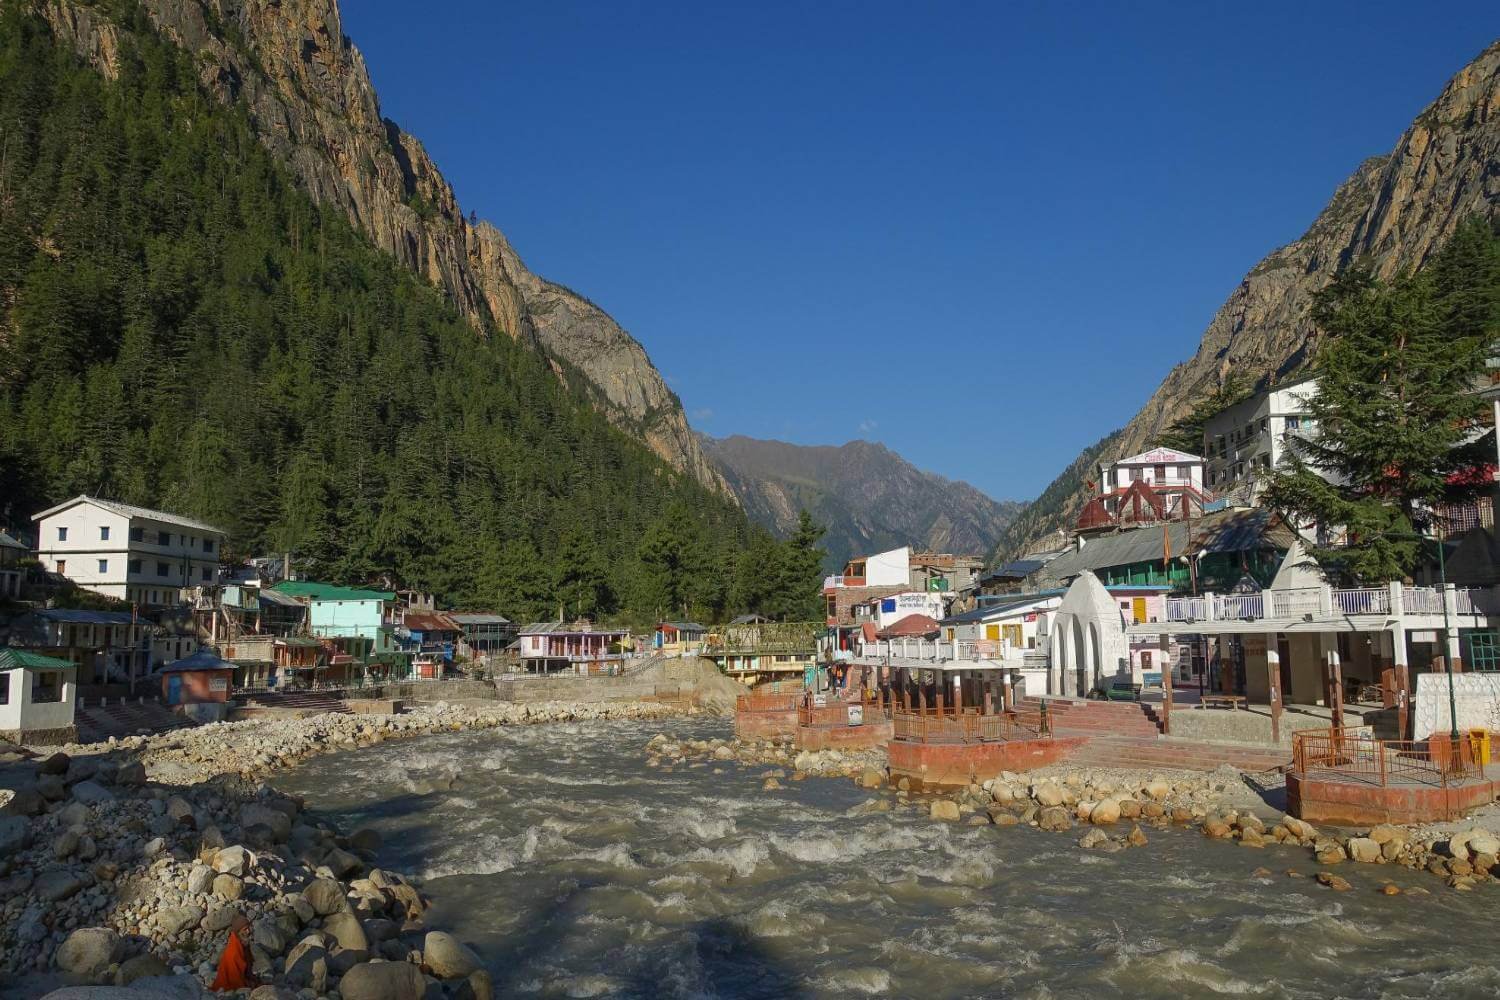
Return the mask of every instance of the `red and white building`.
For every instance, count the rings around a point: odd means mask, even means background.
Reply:
[[[1169,448],[1159,447],[1124,459],[1099,463],[1097,492],[1081,513],[1075,528],[1081,533],[1108,531],[1123,527],[1181,519],[1202,514],[1203,505],[1213,499],[1204,486],[1204,461],[1201,457]]]

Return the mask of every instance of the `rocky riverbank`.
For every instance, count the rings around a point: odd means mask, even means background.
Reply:
[[[1025,774],[1010,773],[947,795],[913,795],[905,779],[890,782],[884,750],[805,752],[788,740],[738,739],[674,741],[659,733],[646,744],[647,766],[665,769],[732,763],[773,768],[761,775],[763,790],[780,790],[783,780],[841,776],[882,794],[866,804],[871,809],[907,809],[940,821],[1003,826],[1027,825],[1049,832],[1083,831],[1078,846],[1109,852],[1147,844],[1145,829],[1188,828],[1244,848],[1259,849],[1277,845],[1302,848],[1322,870],[1316,873],[1317,882],[1337,891],[1354,888],[1350,880],[1327,869],[1349,862],[1359,866],[1395,866],[1432,873],[1454,890],[1465,891],[1500,880],[1500,834],[1479,825],[1404,827],[1384,824],[1368,830],[1324,830],[1271,808],[1243,773],[1226,765],[1212,772],[1150,772],[1121,768],[1081,768],[1058,765]],[[1400,892],[1390,879],[1375,878],[1375,888],[1389,895]],[[1256,786],[1263,788],[1272,776],[1255,776]],[[1295,869],[1286,871],[1288,877],[1306,877]]]
[[[7,975],[6,996],[35,996],[64,983],[116,985],[178,997],[195,997],[213,978],[216,960],[236,914],[252,924],[256,1000],[337,995],[346,1000],[408,1000],[436,996],[482,1000],[490,995],[488,976],[477,957],[453,937],[423,925],[427,902],[414,879],[376,867],[380,838],[371,830],[339,831],[307,812],[301,800],[272,791],[260,779],[309,756],[426,734],[529,724],[616,719],[653,719],[684,714],[681,708],[657,704],[438,704],[395,716],[334,715],[213,725],[47,753],[0,745],[0,967]]]

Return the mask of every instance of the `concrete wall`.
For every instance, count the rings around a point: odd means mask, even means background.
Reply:
[[[1500,673],[1465,673],[1454,676],[1454,699],[1457,711],[1457,722],[1460,732],[1473,728],[1483,728],[1493,732],[1500,732]],[[1415,676],[1416,692],[1414,700],[1414,738],[1421,741],[1434,732],[1448,732],[1450,728],[1450,713],[1447,675],[1443,673],[1422,673]]]
[[[1,676],[9,677],[8,703],[0,706],[0,730],[25,733],[33,731],[61,730],[73,727],[77,687],[74,669],[48,673],[60,673],[61,701],[37,704],[32,702],[32,684],[37,675],[32,670],[18,670],[5,671]]]
[[[1298,633],[1288,636],[1291,658],[1291,690],[1283,695],[1285,700],[1308,704],[1322,704],[1324,700],[1323,676],[1319,635],[1310,633]]]

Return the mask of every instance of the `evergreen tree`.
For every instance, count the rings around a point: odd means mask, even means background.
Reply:
[[[1293,462],[1273,475],[1266,502],[1297,520],[1347,528],[1348,548],[1317,553],[1365,581],[1396,578],[1412,569],[1420,552],[1413,530],[1431,504],[1467,498],[1485,481],[1484,463],[1493,461],[1493,439],[1485,448],[1472,441],[1483,420],[1484,406],[1474,392],[1500,327],[1500,242],[1483,222],[1464,225],[1425,271],[1384,283],[1359,268],[1345,272],[1318,296],[1313,314],[1325,337],[1313,363],[1319,390],[1307,404],[1314,434],[1295,440]]]

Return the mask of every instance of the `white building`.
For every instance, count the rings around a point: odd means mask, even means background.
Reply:
[[[873,598],[863,604],[855,606],[854,613],[856,621],[873,621],[878,629],[884,629],[911,615],[925,615],[935,620],[943,617],[945,610],[945,599],[941,593],[920,591],[904,591],[894,594]]]
[[[182,589],[217,584],[219,559],[226,535],[222,529],[186,517],[81,495],[33,516],[38,531],[37,556],[45,569],[65,577],[81,588],[144,606],[162,606],[180,603]]]
[[[1098,496],[1109,497],[1122,494],[1137,482],[1141,482],[1158,494],[1170,496],[1189,488],[1201,493],[1204,488],[1204,458],[1163,446],[1112,462],[1100,462]]]
[[[1314,428],[1308,413],[1308,402],[1318,394],[1316,378],[1309,376],[1287,382],[1251,396],[1211,417],[1204,423],[1204,456],[1207,463],[1207,486],[1220,493],[1235,485],[1251,483],[1253,493],[1262,488],[1270,471],[1278,467],[1289,452],[1289,439],[1310,436]]]
[[[911,586],[911,547],[905,546],[872,555],[852,558],[846,565],[842,574],[825,581],[825,586],[848,587]]]
[[[76,700],[76,667],[72,662],[20,649],[0,648],[0,738],[15,742],[54,744],[73,742],[77,737],[74,720]]]

